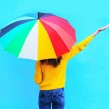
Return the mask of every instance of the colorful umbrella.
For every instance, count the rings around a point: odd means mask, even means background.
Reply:
[[[5,50],[12,53],[18,57],[21,58],[31,59],[36,60],[48,59],[52,58],[56,58],[64,54],[65,53],[69,52],[76,40],[75,31],[74,29],[66,19],[60,17],[50,13],[43,13],[39,12],[36,14],[29,14],[24,16],[9,24],[2,29],[1,28],[0,37],[0,42]]]

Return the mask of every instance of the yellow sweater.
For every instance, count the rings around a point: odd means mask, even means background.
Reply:
[[[71,51],[63,55],[62,54],[62,59],[60,63],[57,67],[54,67],[50,65],[45,64],[41,65],[39,60],[38,62],[37,60],[36,65],[36,71],[34,76],[34,80],[39,86],[41,91],[42,90],[50,90],[54,89],[61,88],[65,87],[66,77],[66,68],[68,60],[75,56],[78,53],[83,50],[86,46],[94,37],[95,36],[91,35],[79,43],[74,45],[71,50]]]

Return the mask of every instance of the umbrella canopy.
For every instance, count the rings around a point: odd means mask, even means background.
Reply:
[[[65,53],[69,52],[72,47],[76,41],[75,31],[74,29],[66,19],[60,17],[50,13],[45,13],[37,12],[39,13],[32,14],[28,14],[24,16],[23,16],[9,24],[0,30],[0,42],[5,50],[12,53],[18,57],[21,58],[31,59],[36,60],[48,59],[52,58],[56,58],[64,54]]]

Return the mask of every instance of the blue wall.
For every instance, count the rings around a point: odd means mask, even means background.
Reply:
[[[99,34],[86,48],[86,49],[69,61],[67,69],[67,79],[65,91],[66,95],[66,104],[65,109],[109,109],[109,52],[109,28]],[[109,21],[109,0],[90,0],[92,1],[84,0],[53,0],[38,1],[36,0],[9,0],[3,1],[5,0],[0,0],[0,28],[1,28],[11,21],[20,16],[26,13],[41,11],[44,12],[50,12],[58,15],[68,19],[76,30],[77,38],[77,42],[82,40],[95,31],[100,27],[105,26]],[[30,60],[18,59],[12,55],[4,51],[0,45],[0,109],[38,109],[37,99],[38,97],[38,86],[34,83],[33,79],[35,68],[35,62]]]

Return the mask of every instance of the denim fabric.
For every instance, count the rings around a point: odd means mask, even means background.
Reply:
[[[48,90],[40,90],[39,95],[39,109],[51,109],[52,106],[52,109],[64,109],[64,88],[58,88],[60,89]]]

